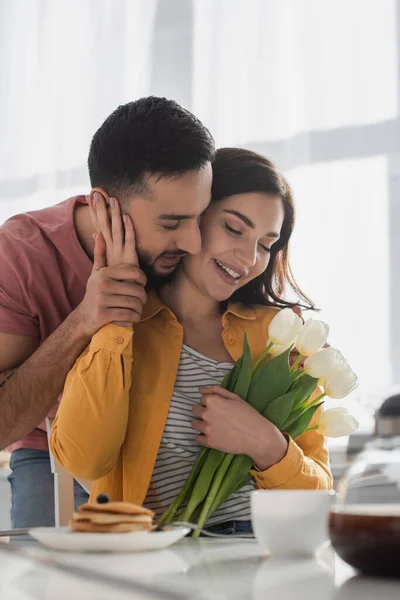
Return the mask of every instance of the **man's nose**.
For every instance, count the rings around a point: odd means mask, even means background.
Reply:
[[[183,228],[179,232],[176,242],[178,249],[179,249],[190,254],[198,254],[201,250],[201,235],[198,223],[194,220],[190,223],[191,224],[187,223],[188,226]]]

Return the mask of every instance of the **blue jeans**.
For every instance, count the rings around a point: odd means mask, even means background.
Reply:
[[[251,522],[250,520],[243,521],[237,520],[233,520],[213,525],[205,528],[210,532],[222,535],[250,534],[254,533],[253,532]]]
[[[11,473],[8,478],[11,486],[12,505],[11,510],[11,522],[12,528],[25,528],[55,525],[54,498],[54,477],[51,471],[49,451],[26,449],[18,449],[12,453],[10,463]],[[74,480],[75,508],[88,501],[88,493]]]

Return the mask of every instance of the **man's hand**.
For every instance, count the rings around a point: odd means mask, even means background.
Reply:
[[[95,206],[93,219],[96,224],[98,233],[102,233],[106,247],[106,266],[112,267],[127,264],[133,265],[139,268],[139,264],[136,249],[136,243],[134,229],[132,221],[128,215],[122,216],[118,200],[112,197],[109,198],[109,210],[106,204],[104,197],[98,192],[94,192],[94,204]]]
[[[237,454],[244,454],[250,457],[260,469],[265,470],[282,459],[286,454],[288,443],[283,434],[271,423],[246,402],[237,395],[219,386],[199,387],[202,396],[199,405],[194,406],[192,410],[197,418],[192,421],[193,428],[201,434],[195,438],[199,444],[228,453]]]
[[[105,325],[114,322],[123,325],[129,326],[140,320],[147,297],[145,292],[146,278],[142,271],[133,264],[125,264],[110,267],[106,267],[106,246],[102,233],[97,233],[96,237],[94,255],[94,264],[92,272],[87,283],[85,298],[73,313],[74,318],[84,334],[91,337]]]

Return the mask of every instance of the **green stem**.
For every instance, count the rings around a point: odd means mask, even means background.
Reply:
[[[319,425],[315,425],[315,426],[307,428],[304,433],[315,430],[318,430],[319,429]]]
[[[326,395],[327,394],[323,393],[321,395],[316,398],[316,399],[309,403],[308,400],[310,399],[307,399],[301,404],[296,408],[299,410],[305,408],[310,408],[321,401]]]
[[[253,463],[252,459],[245,455],[236,455],[230,465],[226,475],[220,487],[212,505],[208,513],[208,519],[221,506],[226,499],[248,482],[249,471],[252,467]],[[239,481],[239,484],[234,482]]]
[[[206,459],[208,448],[203,447],[200,451],[198,456],[179,494],[175,499],[159,518],[157,525],[160,526],[168,524],[172,521],[179,510],[186,500],[191,490],[193,482],[195,481]]]
[[[273,342],[270,342],[266,348],[260,356],[254,365],[252,370],[252,374],[254,374],[257,369],[264,359],[268,357],[269,353],[269,351],[272,347],[274,345]]]
[[[205,461],[200,470],[192,488],[188,503],[179,518],[184,521],[190,521],[194,510],[202,503],[208,492],[212,484],[212,481],[217,470],[225,456],[226,455],[222,452],[212,449],[208,453]]]
[[[224,458],[217,470],[212,482],[210,489],[205,499],[197,524],[201,529],[205,524],[207,522],[210,510],[219,490],[225,475],[234,457],[234,454],[227,454]],[[200,531],[196,530],[193,534],[193,537],[197,537],[200,535]]]
[[[319,396],[308,405],[308,407],[309,407],[313,406],[321,401],[326,395],[327,394],[323,393]]]
[[[301,361],[303,357],[304,356],[300,354],[291,368],[290,371],[293,372],[297,369],[297,367]]]
[[[299,380],[299,379],[307,374],[304,370],[300,370],[302,371],[299,371],[297,377],[296,375],[295,381]]]

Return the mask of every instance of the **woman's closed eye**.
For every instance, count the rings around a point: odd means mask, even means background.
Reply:
[[[225,228],[231,233],[238,236],[242,236],[243,234],[243,232],[239,230],[237,230],[232,227],[227,223],[225,221]],[[259,242],[259,245],[262,250],[268,253],[272,252],[271,251],[271,249],[267,246]]]
[[[229,232],[239,236],[243,235],[243,232],[239,230],[237,230],[232,227],[227,223],[225,221],[225,227]]]

